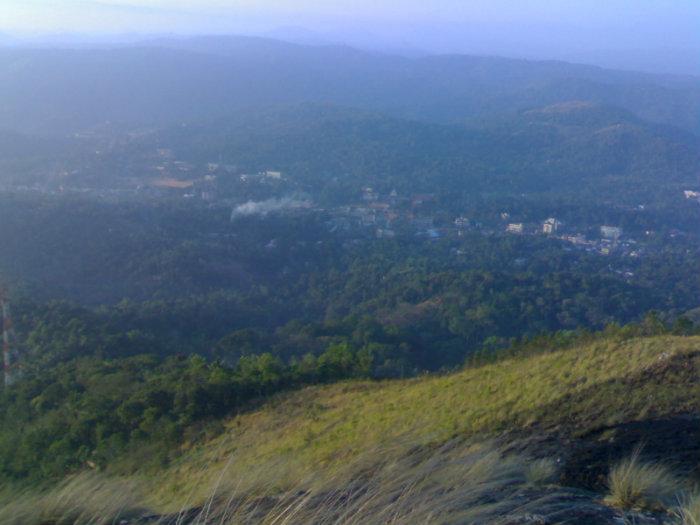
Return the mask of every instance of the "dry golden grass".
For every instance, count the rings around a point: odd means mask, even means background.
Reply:
[[[700,493],[696,492],[681,499],[681,501],[677,514],[680,521],[681,525],[700,525]]]
[[[558,469],[557,462],[549,458],[543,458],[541,459],[536,459],[529,462],[526,474],[528,482],[533,485],[543,485],[554,482]]]
[[[438,447],[413,447],[408,454],[396,457],[397,449],[377,449],[365,451],[344,467],[319,477],[311,475],[283,488],[277,481],[278,470],[241,472],[231,465],[216,474],[216,482],[208,498],[195,507],[191,501],[182,501],[181,512],[148,523],[191,525],[303,525],[310,523],[319,525],[452,524],[498,524],[529,522],[533,520],[563,519],[574,524],[579,504],[590,512],[595,498],[581,499],[581,493],[558,487],[551,483],[557,471],[557,464],[550,460],[532,460],[517,454],[504,455],[493,444],[452,441]],[[71,479],[43,496],[25,494],[9,499],[6,494],[0,498],[0,525],[103,525],[120,523],[124,519],[150,514],[139,510],[137,485],[88,473]],[[612,470],[610,503],[625,508],[650,509],[675,513],[679,525],[697,525],[700,498],[674,499],[681,487],[677,480],[666,468],[642,462],[636,454]],[[244,489],[252,484],[256,490]]]
[[[28,493],[4,494],[0,500],[0,524],[5,525],[111,525],[127,518],[141,515],[142,511],[139,502],[139,488],[131,481],[110,479],[91,472],[70,478],[53,489],[41,494]]]
[[[682,489],[682,485],[678,478],[663,464],[642,461],[639,449],[628,458],[615,465],[609,473],[608,482],[610,493],[606,500],[609,504],[625,509],[663,510],[671,507],[677,499]]]
[[[275,488],[252,495],[240,492],[241,478],[234,472],[216,488],[216,493],[206,503],[193,523],[209,523],[221,525],[259,524],[264,525],[312,523],[316,525],[336,524],[351,525],[485,523],[496,524],[507,521],[512,514],[522,511],[524,490],[528,487],[529,463],[522,457],[502,455],[489,445],[469,445],[461,443],[449,443],[437,449],[413,451],[411,455],[397,459],[383,450],[376,450],[366,454],[350,468],[352,474],[346,469],[322,480],[311,478],[303,480],[292,489],[282,492]]]

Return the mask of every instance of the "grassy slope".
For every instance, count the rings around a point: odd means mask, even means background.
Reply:
[[[354,382],[311,388],[271,399],[258,410],[235,417],[227,423],[227,432],[212,442],[192,447],[180,462],[155,480],[151,477],[155,502],[171,501],[196,503],[206,497],[221,477],[236,477],[238,489],[244,489],[262,482],[269,486],[271,478],[280,485],[314,474],[320,477],[332,471],[334,476],[362,452],[389,446],[399,455],[412,447],[443,443],[457,436],[478,437],[514,429],[555,430],[575,435],[606,425],[658,416],[697,411],[700,407],[700,337],[674,337],[668,336],[618,342],[602,341],[578,348],[525,357],[513,358],[446,376],[380,383]]]

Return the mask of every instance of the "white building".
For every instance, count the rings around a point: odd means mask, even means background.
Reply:
[[[542,227],[542,232],[547,235],[551,235],[557,232],[561,223],[557,219],[553,218],[549,218],[543,222]]]
[[[509,233],[518,234],[522,234],[524,230],[524,226],[523,223],[511,223],[507,225],[506,230]]]
[[[454,220],[454,224],[457,228],[462,229],[469,227],[470,222],[468,218],[461,216]]]

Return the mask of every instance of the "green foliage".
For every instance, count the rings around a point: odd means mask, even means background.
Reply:
[[[0,396],[0,475],[6,479],[29,480],[56,478],[90,464],[105,467],[129,453],[129,466],[162,465],[177,456],[180,444],[205,432],[217,420],[246,408],[249,401],[271,395],[281,390],[322,382],[331,382],[354,377],[369,377],[372,373],[372,348],[365,347],[358,351],[345,343],[332,345],[317,358],[311,354],[287,364],[268,352],[241,357],[233,368],[218,362],[208,362],[200,356],[160,358],[145,355],[113,359],[81,357],[34,372],[29,371],[15,387],[4,390]]]
[[[46,365],[80,356],[120,357],[149,353],[162,356],[195,353],[233,365],[243,356],[269,352],[286,362],[310,353],[318,357],[330,344],[348,342],[357,350],[371,343],[375,376],[393,377],[452,368],[483,347],[497,349],[518,338],[546,332],[604,328],[608,324],[636,321],[653,308],[663,312],[664,319],[695,307],[700,291],[697,269],[698,248],[694,238],[663,239],[642,258],[592,255],[540,237],[515,238],[468,231],[463,237],[430,242],[408,233],[395,240],[369,239],[360,232],[329,234],[323,212],[285,217],[248,218],[231,225],[228,210],[169,202],[98,203],[77,198],[51,198],[2,195],[0,272],[18,291],[15,306],[17,328],[35,363]],[[551,202],[534,199],[530,202],[487,200],[469,213],[497,215],[505,203],[512,212],[548,216]],[[588,221],[586,213],[606,213],[585,203],[571,212],[573,221]],[[661,212],[636,228],[664,228]],[[693,332],[687,323],[676,326],[676,334]],[[274,248],[267,247],[271,238],[278,241]]]
[[[119,465],[122,470],[165,465],[178,456],[182,445],[219,431],[218,420],[248,410],[251,402],[287,390],[320,383],[331,383],[346,379],[400,377],[413,370],[410,352],[391,342],[391,336],[380,326],[364,318],[348,339],[330,338],[325,350],[317,354],[309,353],[285,361],[272,353],[258,351],[242,356],[232,366],[220,361],[209,361],[199,355],[162,357],[142,354],[128,357],[74,356],[64,361],[53,359],[51,366],[28,367],[17,385],[3,390],[0,396],[0,477],[16,480],[36,480],[59,477],[90,463],[104,468]],[[603,333],[563,332],[522,339],[501,350],[484,349],[469,360],[472,367],[515,357],[522,358],[598,342],[621,342],[632,338],[666,333],[668,329],[652,313],[640,324],[621,327],[611,325]],[[250,341],[251,334],[239,335],[234,340]]]

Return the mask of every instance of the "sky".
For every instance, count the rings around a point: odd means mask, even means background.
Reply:
[[[544,58],[618,62],[639,69],[696,67],[700,69],[700,0],[331,0],[0,0],[0,32],[12,34],[59,33],[86,34],[106,36],[121,34],[209,34],[236,33],[240,34],[315,35],[318,39],[377,49],[409,49],[443,53],[454,52]]]

